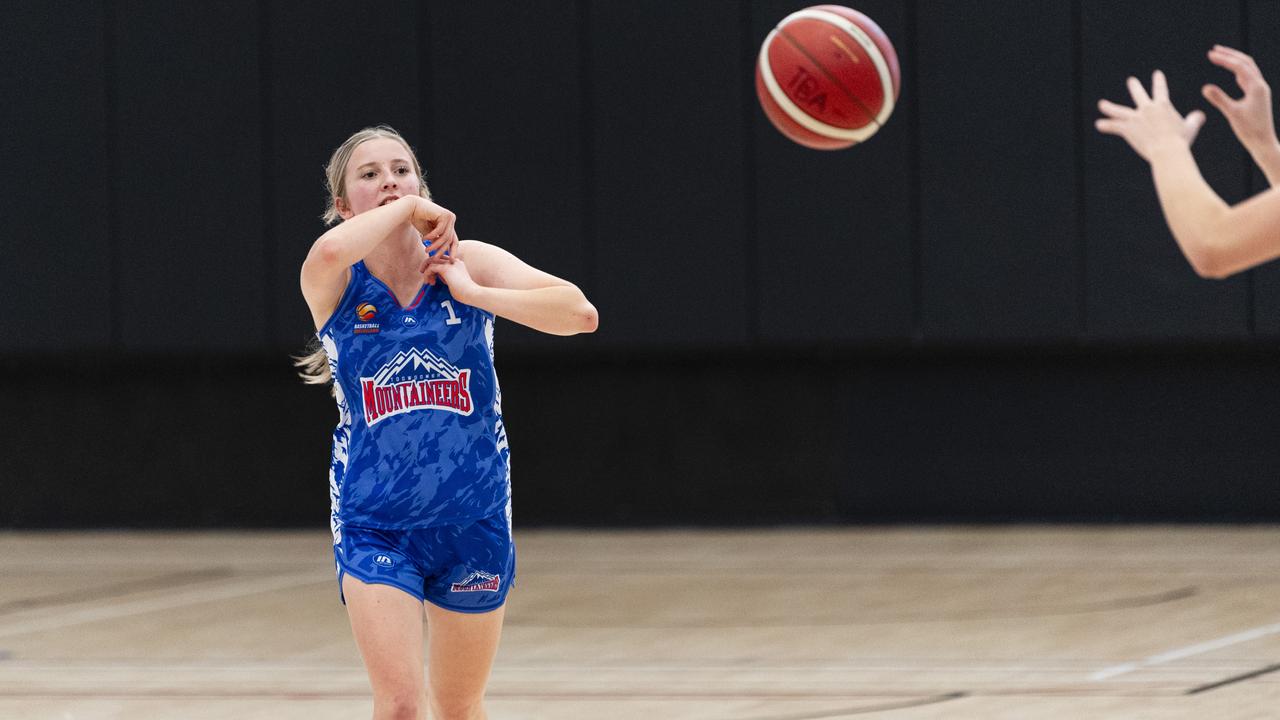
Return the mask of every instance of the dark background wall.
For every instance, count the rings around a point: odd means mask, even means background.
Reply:
[[[13,527],[322,525],[327,511],[327,437],[337,414],[325,392],[294,382],[288,362],[312,332],[295,279],[325,204],[322,167],[333,147],[358,127],[388,122],[414,143],[438,200],[458,214],[461,235],[493,242],[581,286],[601,311],[600,332],[566,340],[500,324],[498,359],[513,450],[516,514],[528,524],[852,522],[915,520],[1280,520],[1275,408],[1280,407],[1280,269],[1267,266],[1222,282],[1196,278],[1165,228],[1146,167],[1120,140],[1093,132],[1096,98],[1124,99],[1124,77],[1165,69],[1178,108],[1205,107],[1198,86],[1232,81],[1203,57],[1215,41],[1253,52],[1265,73],[1280,78],[1280,3],[1273,0],[858,0],[895,42],[903,65],[903,94],[891,122],[864,146],[828,154],[788,143],[758,110],[751,78],[756,51],[774,22],[807,2],[544,0],[512,2],[65,2],[7,0],[0,45],[0,207],[3,211],[0,335],[0,524]],[[1214,110],[1195,148],[1206,179],[1231,202],[1267,187]]]

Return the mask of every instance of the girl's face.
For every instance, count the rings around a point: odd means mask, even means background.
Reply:
[[[346,219],[404,196],[409,195],[419,195],[420,184],[410,152],[402,143],[390,138],[376,138],[362,143],[355,148],[345,171],[345,197],[338,198],[336,203],[340,216]]]

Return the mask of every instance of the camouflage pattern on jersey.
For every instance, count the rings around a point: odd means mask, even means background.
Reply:
[[[334,379],[340,421],[334,431],[330,480],[331,522],[336,544],[341,541],[342,526],[405,529],[454,524],[489,516],[503,507],[510,495],[509,452],[501,411],[501,396],[493,363],[493,314],[455,301],[442,281],[424,288],[408,307],[401,307],[390,290],[360,263],[351,267],[352,278],[333,316],[317,334],[327,352]]]

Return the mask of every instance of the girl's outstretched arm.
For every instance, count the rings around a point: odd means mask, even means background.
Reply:
[[[455,263],[433,265],[426,269],[427,281],[433,283],[437,277],[446,283],[455,299],[548,334],[565,335],[594,332],[598,324],[598,315],[595,308],[576,285],[532,267],[504,249],[474,240],[460,242],[458,259]]]
[[[1216,84],[1206,84],[1202,89],[1202,94],[1228,121],[1235,135],[1273,186],[1280,182],[1280,146],[1275,131],[1270,88],[1252,57],[1238,50],[1217,44],[1208,53],[1208,60],[1232,73],[1243,95],[1240,99],[1232,98]]]
[[[1204,277],[1222,278],[1280,256],[1280,189],[1272,189],[1233,207],[1227,205],[1204,180],[1190,151],[1190,146],[1205,119],[1201,111],[1193,111],[1184,117],[1177,112],[1169,101],[1166,78],[1158,69],[1153,75],[1151,95],[1133,76],[1128,79],[1128,87],[1135,106],[1130,107],[1103,100],[1098,105],[1106,117],[1095,121],[1100,132],[1121,136],[1142,157],[1150,163],[1159,201],[1174,238],[1196,272]]]

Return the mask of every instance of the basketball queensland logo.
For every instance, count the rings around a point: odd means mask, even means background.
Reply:
[[[369,303],[362,303],[355,308],[355,316],[362,322],[357,322],[354,326],[354,333],[359,334],[365,334],[378,333],[380,330],[380,324],[375,322],[370,322],[375,316],[377,311],[375,306]]]
[[[382,367],[371,377],[360,378],[366,424],[371,426],[388,418],[405,413],[424,410],[442,410],[469,417],[474,409],[469,384],[471,370],[457,368],[428,350],[415,348],[398,354]]]

